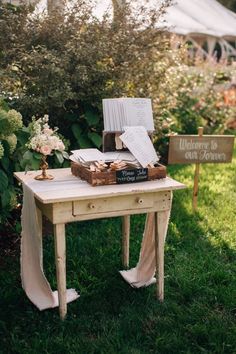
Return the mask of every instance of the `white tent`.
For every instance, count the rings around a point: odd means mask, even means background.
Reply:
[[[226,8],[215,0],[175,0],[173,5],[168,8],[164,19],[166,22],[161,25],[166,25],[171,28],[171,32],[184,35],[190,34],[209,35],[217,37],[232,38],[236,38],[236,14]]]
[[[217,1],[215,0],[175,0],[173,5],[169,7],[159,26],[162,28],[167,28],[167,31],[183,36],[186,41],[191,41],[192,43],[205,57],[210,58],[214,55],[215,45],[219,43],[221,50],[221,58],[225,59],[231,56],[236,57],[236,51],[231,42],[236,42],[236,14],[226,8]],[[204,43],[207,43],[207,49],[202,47]]]

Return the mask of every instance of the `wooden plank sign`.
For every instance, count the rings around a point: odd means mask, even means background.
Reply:
[[[170,136],[169,147],[168,164],[187,164],[194,163],[196,164],[194,178],[193,195],[192,205],[194,212],[197,208],[198,186],[200,166],[201,163],[226,163],[232,161],[234,142],[234,135],[223,135],[219,136],[207,135],[203,135],[203,128],[199,126],[198,131],[198,135],[176,135]]]
[[[207,135],[200,136],[198,135],[175,135],[170,137],[169,144],[169,148],[168,163],[172,164],[207,163],[224,163],[231,162],[232,160],[234,141],[234,136],[232,135],[219,136]]]

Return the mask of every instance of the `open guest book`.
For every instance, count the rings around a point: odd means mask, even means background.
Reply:
[[[103,107],[104,129],[106,131],[123,131],[125,126],[142,126],[146,128],[146,130],[151,132],[155,130],[154,129],[153,117],[151,99],[147,98],[116,98],[112,99],[103,99]]]

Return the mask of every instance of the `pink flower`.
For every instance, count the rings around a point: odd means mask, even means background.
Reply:
[[[50,154],[52,150],[50,146],[46,145],[45,145],[41,147],[40,152],[44,155],[50,155]]]

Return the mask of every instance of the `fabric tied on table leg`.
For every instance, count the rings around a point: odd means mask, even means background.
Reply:
[[[122,276],[131,286],[136,288],[148,286],[156,282],[156,278],[154,277],[156,269],[155,250],[154,220],[155,212],[147,214],[145,226],[140,254],[139,261],[136,267],[126,271],[119,271]],[[164,240],[166,237],[170,214],[170,210],[158,212],[158,232],[163,234]]]
[[[57,307],[59,303],[58,298],[58,291],[53,292],[44,274],[43,269],[42,233],[41,217],[39,217],[35,203],[34,195],[31,189],[27,185],[23,184],[23,190],[24,194],[23,201],[23,205],[21,221],[22,225],[21,244],[21,274],[22,286],[28,297],[36,307],[40,310]],[[67,292],[67,302],[71,302],[79,297],[78,293],[73,289],[69,289]]]

